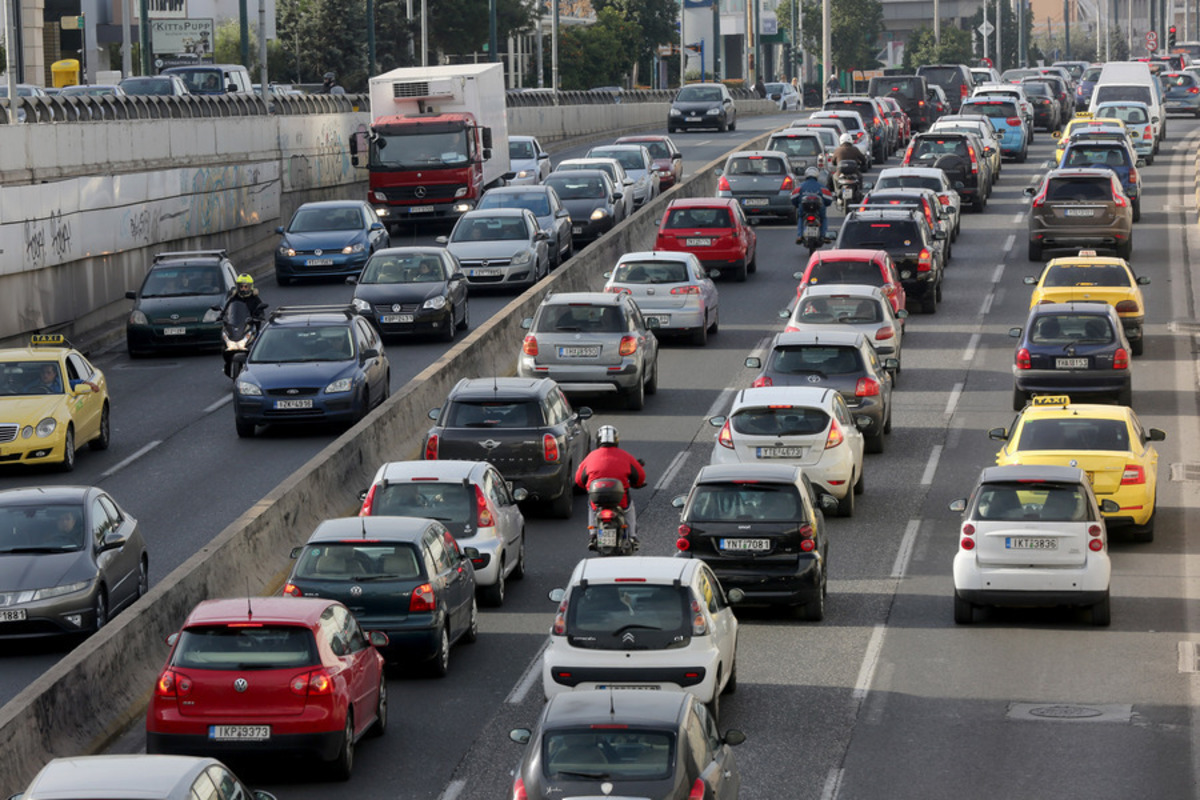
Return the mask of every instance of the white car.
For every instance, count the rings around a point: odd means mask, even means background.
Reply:
[[[513,178],[508,181],[509,185],[528,185],[541,183],[551,171],[550,157],[534,136],[511,135],[509,139],[509,148],[510,170],[515,173]]]
[[[873,191],[891,189],[924,188],[933,190],[938,195],[941,205],[950,210],[951,224],[950,241],[956,241],[961,227],[961,197],[953,187],[944,171],[938,168],[902,166],[900,167],[888,167],[881,170],[871,189]]]
[[[717,332],[719,324],[719,294],[710,274],[693,253],[681,251],[644,251],[623,254],[611,272],[604,273],[607,280],[602,291],[610,293],[623,292],[632,295],[648,324],[652,318],[657,321],[656,337],[667,333],[689,335],[694,345],[706,346],[708,334]]]
[[[815,111],[809,119],[838,119],[843,123],[847,131],[853,138],[853,143],[864,155],[867,160],[868,167],[873,164],[872,143],[869,133],[864,124],[861,116],[857,111],[843,110]]]
[[[902,363],[902,344],[905,318],[909,315],[906,310],[893,311],[890,301],[881,288],[868,285],[842,284],[806,284],[790,314],[782,312],[789,319],[784,331],[857,331],[870,339],[877,353],[882,357],[892,357]],[[896,375],[901,371],[898,365]]]
[[[529,495],[525,489],[512,487],[492,464],[482,461],[440,460],[417,460],[386,463],[379,468],[370,487],[361,494],[362,506],[359,516],[409,516],[431,518],[441,522],[463,548],[475,548],[480,555],[472,560],[479,597],[488,605],[499,606],[504,603],[507,580],[524,578],[526,549],[524,517],[517,504]]]
[[[709,417],[709,424],[720,428],[710,460],[710,464],[753,463],[787,463],[803,467],[806,474],[820,492],[830,495],[839,501],[839,515],[850,516],[853,506],[852,494],[861,494],[864,486],[863,473],[864,437],[859,426],[870,424],[870,419],[853,415],[839,392],[831,388],[792,385],[744,389],[735,394],[729,414]]]
[[[586,158],[614,158],[620,163],[633,183],[632,189],[635,208],[640,207],[658,196],[660,189],[660,176],[654,165],[654,160],[645,146],[638,144],[615,144],[591,148],[587,154]]]
[[[800,108],[803,104],[801,97],[795,86],[787,82],[774,82],[765,84],[768,99],[776,101],[781,111],[794,111]]]
[[[543,689],[547,698],[573,690],[636,689],[688,691],[706,704],[714,720],[719,718],[719,695],[735,690],[738,622],[719,583],[709,567],[699,559],[633,556],[582,560],[576,566],[566,588],[553,590],[549,597],[559,604],[543,660]]]
[[[1120,509],[1113,500],[1097,501],[1086,473],[1077,467],[1009,465],[984,469],[970,498],[956,500],[948,507],[963,514],[953,567],[955,623],[973,623],[976,607],[989,605],[1090,607],[1092,624],[1106,626],[1110,621],[1110,587],[1111,563],[1107,548],[1107,531],[1101,511],[1113,513]]]

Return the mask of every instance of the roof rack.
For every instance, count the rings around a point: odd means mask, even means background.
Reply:
[[[353,305],[341,304],[315,304],[313,305],[281,306],[270,312],[268,321],[273,321],[282,316],[328,313],[343,313],[349,319],[354,319],[357,313]]]
[[[227,258],[227,251],[224,247],[219,249],[185,251],[174,251],[158,253],[154,255],[154,263],[162,260],[201,256]]]

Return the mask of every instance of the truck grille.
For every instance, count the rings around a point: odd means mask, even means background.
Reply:
[[[453,200],[461,186],[452,184],[415,187],[388,187],[375,190],[376,194],[382,191],[389,202],[417,203],[447,201]],[[417,188],[423,189],[423,194],[418,197]]]

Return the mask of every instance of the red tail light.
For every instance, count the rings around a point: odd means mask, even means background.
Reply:
[[[928,223],[931,229],[935,227],[932,213],[932,209],[927,202],[923,204],[924,212]]]
[[[1016,117],[1006,118],[1006,124],[1012,126],[1020,126],[1022,123],[1021,119]]]
[[[960,96],[965,99],[969,94],[967,85],[965,83],[960,86]]]
[[[1097,537],[1101,535],[1102,531],[1101,526],[1093,524],[1089,526],[1088,530],[1088,534],[1093,537]]]
[[[976,529],[971,523],[967,523],[962,526],[962,533],[967,536],[974,535]]]
[[[1117,303],[1115,308],[1118,313],[1137,313],[1140,309],[1138,303],[1132,300],[1125,300]]]
[[[880,118],[879,117],[875,117],[874,119],[874,123],[877,127],[882,125],[883,124]]]
[[[299,597],[303,596],[301,590],[295,585],[289,582],[285,586],[282,591],[283,596]]]
[[[192,680],[183,674],[169,669],[162,673],[155,687],[155,696],[169,698],[177,698],[189,695],[192,688]]]
[[[628,356],[634,354],[637,349],[637,339],[633,336],[623,336],[620,342],[619,351],[619,355],[624,356]]]
[[[1098,538],[1094,538],[1089,540],[1088,546],[1091,551],[1096,552],[1103,550],[1104,544],[1103,540]]]
[[[548,433],[543,435],[543,457],[545,462],[550,463],[558,463],[560,456],[557,438],[553,435]]]
[[[1127,207],[1129,204],[1124,195],[1120,192],[1114,189],[1113,194],[1113,198],[1114,204],[1118,207]]]
[[[939,201],[942,206],[950,206],[950,199],[948,195],[939,195],[938,198]]]
[[[475,490],[477,513],[477,526],[481,528],[492,527],[495,523],[493,515],[487,500],[480,486],[476,485]]]
[[[854,138],[855,136],[855,142],[862,142],[865,135],[865,131],[855,131]]]
[[[522,778],[517,777],[514,782],[512,796],[511,800],[528,800],[528,796]]]
[[[884,326],[877,330],[874,337],[876,341],[880,341],[892,339],[895,333],[894,329],[890,326]]]
[[[426,460],[437,460],[438,456],[438,434],[431,434],[427,439],[424,450],[423,457]]]
[[[773,386],[773,379],[769,376],[758,376],[752,383],[752,388],[766,387]]]
[[[978,163],[975,152],[974,147],[968,144],[968,155],[969,155],[972,167],[972,173],[977,175],[978,171]]]
[[[857,380],[855,392],[856,397],[870,397],[879,396],[880,392],[880,383],[871,377],[862,377]]]
[[[928,249],[923,248],[918,255],[918,272],[928,272],[932,270],[931,253]]]
[[[1113,357],[1113,369],[1127,369],[1129,365],[1129,357],[1127,351],[1123,348],[1118,348]]]
[[[1016,358],[1016,367],[1020,370],[1026,370],[1031,369],[1031,358],[1029,350],[1026,348],[1021,348],[1017,351]]]
[[[359,516],[372,516],[373,503],[378,486],[373,484],[368,491],[359,513]]]
[[[700,294],[700,287],[693,285],[686,286],[682,286],[673,288],[670,290],[670,294],[675,295],[689,295],[693,294],[697,295]]]
[[[912,157],[914,144],[910,143],[905,153],[902,163],[904,165],[909,165]]]
[[[289,686],[293,693],[300,696],[327,695],[332,694],[334,686],[331,675],[325,669],[321,669],[297,675],[291,679]]]
[[[616,294],[632,294],[630,289],[622,287],[614,287],[610,286],[604,288],[604,292]],[[532,337],[526,337],[527,341]],[[536,353],[531,354],[536,356]]]
[[[791,191],[795,185],[792,176],[789,175],[784,178],[779,191]]]
[[[1048,181],[1043,187],[1040,193],[1033,198],[1031,204],[1034,209],[1040,207],[1044,204],[1048,187]]]
[[[566,620],[568,609],[568,598],[564,597],[560,602],[556,612],[555,619],[552,628],[552,635],[561,636],[565,635]]]
[[[731,450],[734,447],[732,439],[731,428],[731,423],[727,420],[722,427],[718,436],[717,440],[720,445]]]
[[[1136,168],[1130,168],[1129,179],[1130,183],[1136,185],[1138,178],[1138,174]]]
[[[1200,94],[1200,88],[1194,87],[1190,87],[1186,90],[1191,94]]]
[[[706,796],[706,787],[703,780],[697,777],[688,795],[688,800],[703,800]]]
[[[523,347],[523,354],[531,356],[537,356],[539,353],[536,337],[532,335],[528,335],[524,338]]]
[[[690,549],[690,539],[691,529],[689,525],[685,524],[681,524],[678,528],[678,537],[676,542],[676,546],[679,551],[686,551]]]
[[[836,447],[843,443],[845,439],[838,423],[835,419],[832,422],[825,446],[826,450]]]
[[[410,599],[409,612],[423,612],[434,611],[436,608],[436,602],[431,583],[425,583],[413,589]]]
[[[973,550],[975,546],[975,541],[970,538],[964,537],[960,543],[961,548],[968,551]]]
[[[708,634],[707,623],[702,607],[696,599],[691,600],[692,626],[692,636],[703,636]]]
[[[718,182],[717,187],[717,191],[729,191],[731,190],[729,182],[725,176],[721,176]]]
[[[1125,465],[1121,481],[1121,485],[1140,485],[1146,483],[1145,472],[1144,467],[1140,465]]]

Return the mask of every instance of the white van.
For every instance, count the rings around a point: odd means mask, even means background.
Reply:
[[[1112,62],[1104,65],[1091,97],[1089,111],[1094,113],[1099,104],[1111,102],[1133,101],[1145,103],[1150,110],[1151,122],[1155,135],[1154,149],[1156,153],[1160,143],[1166,139],[1166,117],[1163,107],[1162,89],[1160,83],[1150,72],[1149,65],[1144,62]]]

